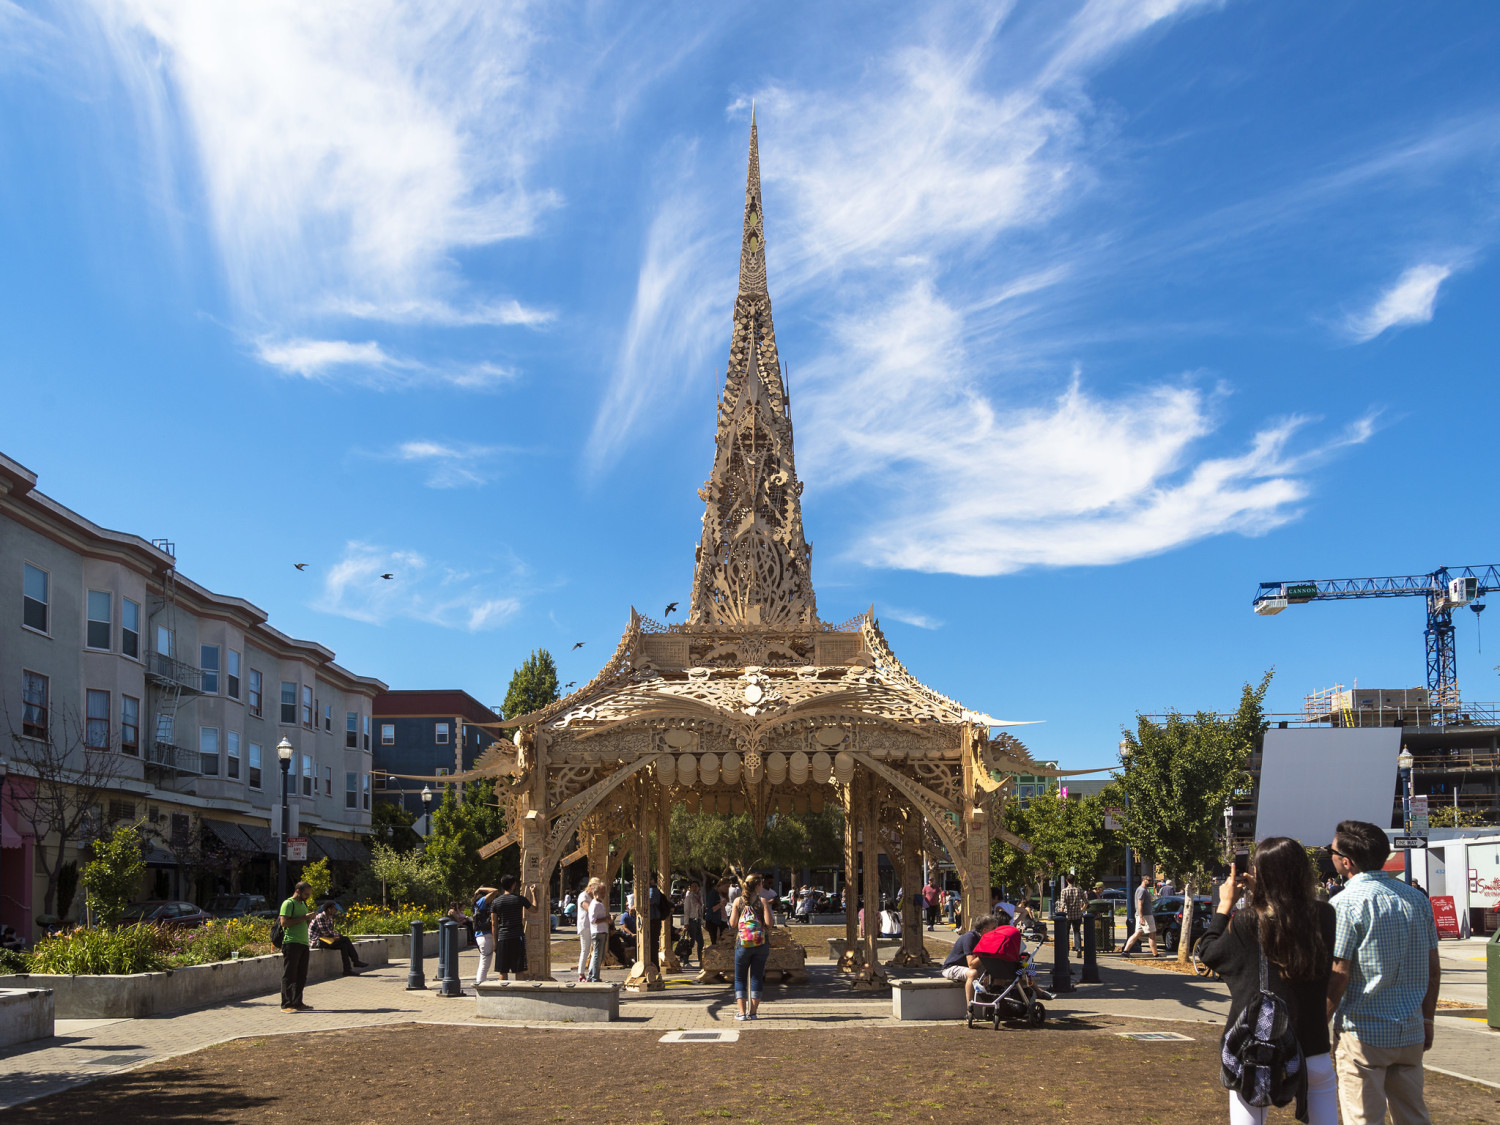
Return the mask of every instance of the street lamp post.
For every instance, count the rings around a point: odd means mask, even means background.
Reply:
[[[1126,940],[1135,930],[1135,877],[1133,852],[1127,840],[1125,848],[1126,912],[1127,923],[1125,928]],[[1133,752],[1130,741],[1125,737],[1117,744],[1123,770],[1128,773],[1129,762]],[[1123,790],[1127,815],[1130,801],[1128,790]]]
[[[430,817],[430,808],[433,798],[433,793],[429,786],[424,785],[421,794],[424,811],[424,827],[423,831],[424,847],[431,830]]]
[[[289,818],[288,785],[289,771],[293,754],[293,745],[284,737],[277,746],[276,750],[280,765],[281,779],[281,813],[278,846],[277,893],[278,904],[286,900],[286,860]]]
[[[1225,862],[1232,868],[1234,856],[1233,825],[1234,808],[1232,802],[1227,802],[1223,811],[1225,835]]]
[[[1397,759],[1400,774],[1402,801],[1402,819],[1403,833],[1409,837],[1411,831],[1411,796],[1412,772],[1414,757],[1404,745]],[[1412,859],[1411,847],[1403,848],[1405,881],[1409,886],[1413,882]]]

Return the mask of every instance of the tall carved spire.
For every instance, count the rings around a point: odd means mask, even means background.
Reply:
[[[810,572],[810,549],[803,535],[800,502],[802,487],[795,474],[792,428],[777,350],[766,278],[764,222],[761,201],[757,130],[753,110],[739,279],[724,392],[718,411],[715,461],[710,478],[698,492],[706,507],[694,581],[689,624],[746,628],[819,627]]]

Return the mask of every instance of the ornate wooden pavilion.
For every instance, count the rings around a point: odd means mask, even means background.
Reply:
[[[922,858],[946,852],[960,877],[966,918],[988,910],[989,841],[996,836],[1027,847],[998,824],[1008,773],[1050,774],[1012,736],[990,732],[1007,725],[944,696],[916,680],[894,656],[871,610],[839,624],[824,623],[817,610],[802,520],[786,382],[779,359],[767,283],[756,126],[752,119],[739,279],[727,373],[717,416],[717,450],[710,477],[698,493],[706,506],[688,613],[682,623],[664,624],[634,612],[613,656],[589,684],[543,709],[498,724],[514,730],[460,778],[495,777],[509,832],[480,850],[485,857],[519,843],[523,882],[535,885],[543,901],[528,928],[531,975],[547,979],[551,971],[546,918],[551,878],[559,863],[586,858],[589,871],[611,881],[627,851],[633,856],[635,901],[645,902],[649,871],[670,872],[668,826],[672,807],[750,815],[759,829],[773,813],[842,807],[845,819],[844,865],[849,895],[871,905],[871,925],[860,939],[855,910],[847,911],[845,950],[839,968],[868,986],[884,981],[877,951],[878,853],[887,853],[909,892],[922,884]],[[637,959],[626,987],[649,990],[662,987],[661,970],[679,970],[668,940],[659,940],[656,964]],[[910,893],[898,964],[924,964],[928,958]]]

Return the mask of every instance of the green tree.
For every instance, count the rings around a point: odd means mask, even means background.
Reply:
[[[762,832],[757,836],[751,816],[747,813],[729,815],[690,811],[680,803],[673,808],[670,829],[670,842],[674,868],[697,877],[733,873],[740,876],[749,871],[777,867],[792,869],[836,865],[842,863],[843,811],[833,806],[820,813],[785,813],[768,815]]]
[[[1154,862],[1182,883],[1186,909],[1191,911],[1193,887],[1219,855],[1218,830],[1225,806],[1249,788],[1250,778],[1244,766],[1266,726],[1262,704],[1273,673],[1267,672],[1258,686],[1245,683],[1236,713],[1227,719],[1202,711],[1190,718],[1173,712],[1160,725],[1138,714],[1136,733],[1124,732],[1132,753],[1117,783],[1131,802],[1124,826],[1124,836],[1145,861]],[[1179,945],[1179,961],[1187,960],[1191,944],[1185,939]],[[1182,934],[1191,935],[1190,919],[1185,916]]]
[[[381,884],[383,906],[387,892],[398,903],[413,902],[429,906],[437,904],[441,897],[440,885],[441,879],[437,866],[427,853],[414,850],[403,852],[376,840],[372,845],[371,872]]]
[[[141,838],[137,824],[120,824],[110,836],[97,839],[92,846],[93,859],[84,866],[80,879],[86,894],[86,905],[91,912],[107,924],[114,924],[129,904],[138,896],[146,868]]]
[[[1461,809],[1448,805],[1438,805],[1431,808],[1429,814],[1429,823],[1431,827],[1457,828],[1484,827],[1496,823],[1493,810]]]
[[[448,900],[465,900],[478,885],[494,883],[508,862],[514,864],[514,849],[508,849],[500,856],[485,861],[477,855],[479,848],[505,832],[504,816],[497,806],[493,780],[483,779],[465,786],[446,785],[442,801],[432,813],[432,829],[427,839],[426,855],[433,868],[436,889]]]
[[[1073,872],[1083,887],[1091,886],[1103,865],[1112,842],[1104,828],[1104,803],[1096,797],[1065,799],[1054,784],[1045,793],[1029,799],[1024,809],[1018,797],[1008,800],[1005,811],[1005,826],[1033,846],[1028,854],[998,839],[991,842],[991,879],[996,885],[1023,886],[1034,889],[1041,898],[1043,882]]]
[[[421,843],[421,837],[412,827],[416,819],[416,815],[404,809],[398,801],[377,800],[372,808],[371,825],[368,835],[372,843],[382,843],[398,852],[410,852]]]
[[[311,888],[310,901],[317,902],[328,897],[333,885],[333,878],[328,859],[324,857],[314,861],[305,863],[301,871],[299,881],[308,883]]]
[[[513,674],[502,707],[506,719],[531,713],[557,700],[559,696],[557,668],[553,656],[545,649],[536,649]]]

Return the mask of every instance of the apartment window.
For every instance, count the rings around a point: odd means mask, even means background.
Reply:
[[[252,668],[249,672],[248,693],[248,706],[251,715],[258,718],[262,716],[262,676],[261,672]]]
[[[234,650],[228,650],[227,656],[226,679],[226,694],[232,698],[240,699],[240,684],[241,654]]]
[[[363,717],[363,750],[367,752],[371,749],[370,741],[371,729],[371,719],[368,714]]]
[[[29,671],[23,671],[23,715],[22,734],[26,736],[44,739],[48,737],[49,727],[49,682],[48,677]]]
[[[140,655],[140,605],[128,599],[122,599],[122,619],[121,652],[127,657],[138,659]]]
[[[435,740],[438,745],[443,745],[449,743],[449,724],[446,722],[435,723]]]
[[[120,747],[124,754],[139,755],[139,716],[140,702],[138,698],[121,695],[121,710]]]
[[[371,775],[367,773],[362,775],[362,807],[365,811],[369,811],[371,807]]]
[[[50,601],[49,593],[50,577],[47,571],[27,563],[24,565],[23,596],[23,625],[43,633],[48,633],[48,616]]]
[[[384,746],[391,746],[395,744],[395,724],[383,723],[381,726],[381,744]]]
[[[346,749],[358,749],[359,716],[357,712],[346,712]]]
[[[310,728],[314,727],[314,706],[312,690],[311,686],[302,686],[302,716],[301,720],[304,727]]]
[[[173,631],[167,627],[159,625],[156,629],[156,652],[167,657],[173,657],[175,648]]]
[[[220,651],[218,646],[200,645],[200,667],[202,671],[202,691],[207,694],[217,694],[219,690]]]
[[[324,705],[323,711],[324,721],[324,731],[331,733],[332,729],[332,714],[331,705]]]
[[[111,798],[108,802],[108,818],[111,823],[134,820],[136,816],[136,804],[132,801]]]
[[[296,720],[297,696],[297,683],[282,681],[280,687],[280,722],[286,724],[295,724]]]
[[[112,606],[113,596],[109,591],[88,590],[87,595],[87,612],[86,647],[98,650],[110,650],[112,646]]]
[[[248,746],[248,783],[250,788],[257,790],[262,789],[262,745],[251,742]]]
[[[240,758],[241,744],[240,733],[236,731],[226,731],[226,776],[231,779],[240,779]]]
[[[200,751],[201,773],[206,776],[217,776],[220,772],[219,749],[219,729],[214,727],[200,727]]]
[[[332,793],[332,774],[333,772],[331,767],[324,767],[324,797],[331,797]]]
[[[346,809],[356,809],[358,805],[358,796],[359,774],[349,771],[346,775],[346,782],[345,805]]]
[[[86,691],[85,747],[89,749],[108,750],[110,745],[110,692],[90,689]]]
[[[315,765],[311,755],[302,755],[302,795],[310,797],[315,795]]]

